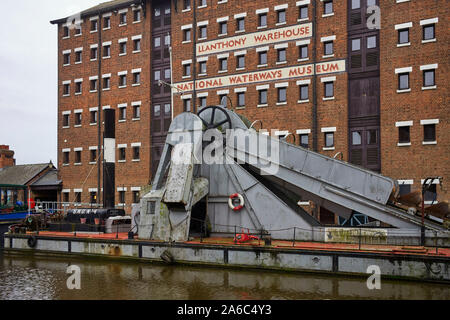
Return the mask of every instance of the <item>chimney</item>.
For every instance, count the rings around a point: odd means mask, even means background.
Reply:
[[[9,150],[9,146],[7,145],[0,145],[0,169],[3,168],[14,166],[15,166],[15,161],[14,156],[15,152],[11,150]]]

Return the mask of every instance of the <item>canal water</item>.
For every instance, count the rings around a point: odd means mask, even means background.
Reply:
[[[0,300],[165,300],[269,300],[334,299],[450,299],[450,286],[443,284],[420,283],[401,281],[390,281],[381,279],[381,290],[368,290],[365,279],[348,278],[318,275],[272,272],[177,266],[167,266],[144,263],[119,262],[102,260],[66,258],[38,258],[26,256],[2,255],[0,250]],[[71,290],[67,289],[67,280],[70,276],[66,269],[71,265],[77,265],[81,271],[81,290]]]

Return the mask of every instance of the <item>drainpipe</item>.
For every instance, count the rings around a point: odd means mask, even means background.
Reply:
[[[196,104],[197,103],[196,98],[197,95],[196,90],[196,77],[197,77],[196,72],[196,68],[197,60],[196,62],[197,53],[196,55],[197,35],[196,37],[197,31],[197,24],[196,9],[197,1],[193,0],[195,1],[192,1],[193,9],[193,66],[192,70],[193,76],[193,109],[192,107],[194,115],[195,114],[197,113],[197,109]]]
[[[317,50],[316,46],[317,36],[317,8],[316,1],[313,1],[313,54],[312,52],[313,60],[314,71],[313,78],[313,98],[312,117],[312,121],[313,143],[313,151],[318,152],[318,136],[317,103],[317,91],[316,84],[317,86],[316,65],[316,56]]]
[[[100,154],[102,154],[102,109],[102,103],[101,105],[102,97],[102,77],[101,73],[102,59],[102,31],[101,33],[102,27],[102,20],[101,13],[102,12],[98,11],[98,47],[97,51],[98,67],[98,83],[97,87],[98,93],[98,138],[97,161],[97,204],[102,204],[100,197],[101,193],[101,171],[102,161],[100,161]]]

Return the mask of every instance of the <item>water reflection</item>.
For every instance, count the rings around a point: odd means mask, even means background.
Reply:
[[[288,274],[272,272],[232,270],[174,266],[159,266],[150,264],[114,262],[93,260],[80,260],[69,258],[42,258],[7,256],[0,256],[0,300],[95,300],[99,299],[122,300],[167,300],[193,299],[198,300],[246,300],[307,299],[450,299],[450,286],[441,284],[382,281],[382,290],[368,291],[364,279],[342,278],[318,275]],[[67,290],[66,281],[69,276],[66,272],[67,267],[72,264],[78,265],[81,269],[81,290]]]

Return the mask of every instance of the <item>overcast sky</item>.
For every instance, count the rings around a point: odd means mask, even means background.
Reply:
[[[51,161],[57,165],[57,27],[48,21],[68,16],[97,4],[106,0],[22,0],[17,1],[7,0],[2,0],[2,9],[4,13],[0,22],[0,37],[2,41],[0,55],[0,145],[5,144],[15,151],[16,164],[45,163]]]

